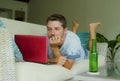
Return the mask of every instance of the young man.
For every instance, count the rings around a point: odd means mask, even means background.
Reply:
[[[65,67],[66,68],[71,69],[74,63],[78,62],[77,61],[85,59],[87,56],[88,58],[88,53],[86,57],[85,50],[82,48],[81,43],[81,42],[78,36],[74,33],[68,30],[67,23],[65,17],[59,14],[54,14],[50,16],[47,19],[47,26],[49,41],[48,52],[49,50],[49,57],[48,62],[57,64]],[[100,24],[98,23],[94,23],[89,25],[92,26],[95,31],[96,27]],[[90,35],[94,38],[95,38],[95,35],[92,34],[96,34],[94,32],[93,30],[91,33],[92,35]],[[78,27],[73,27],[76,28]],[[76,29],[75,30],[76,32]]]

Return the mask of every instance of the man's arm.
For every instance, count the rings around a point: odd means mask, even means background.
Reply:
[[[57,63],[60,56],[62,56],[62,55],[58,47],[57,46],[53,46],[51,47],[54,57],[55,58],[50,58],[49,57],[48,62]]]
[[[48,62],[53,63],[57,63],[58,62],[57,58],[50,58],[49,57]]]
[[[68,59],[64,64],[63,66],[69,69],[71,69],[75,61],[74,59]]]
[[[48,59],[48,62],[52,62],[57,64],[60,65],[61,65],[69,69],[71,69],[73,64],[74,64],[74,59],[67,59],[67,57],[63,56],[61,55],[63,55],[60,50],[60,44],[62,40],[62,38],[60,37],[54,37],[50,38],[50,44],[53,54],[54,58]]]
[[[52,51],[54,55],[54,58],[50,59],[49,58],[49,62],[53,62],[59,65],[61,65],[65,67],[66,68],[71,69],[72,68],[72,64],[73,65],[75,60],[73,59],[68,59],[64,56],[62,56],[62,54],[59,48],[60,47],[52,47]]]

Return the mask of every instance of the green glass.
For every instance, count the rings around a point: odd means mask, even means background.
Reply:
[[[98,72],[98,54],[96,44],[96,39],[92,39],[92,46],[90,51],[89,60],[89,71],[92,72]]]

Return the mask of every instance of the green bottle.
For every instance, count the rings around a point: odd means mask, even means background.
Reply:
[[[92,39],[92,46],[90,51],[89,60],[89,71],[92,72],[98,72],[98,54],[96,44],[96,39]]]

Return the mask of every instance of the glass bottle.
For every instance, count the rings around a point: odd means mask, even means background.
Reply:
[[[98,72],[98,54],[96,44],[96,39],[92,39],[92,46],[90,51],[89,60],[89,71],[92,72]]]

